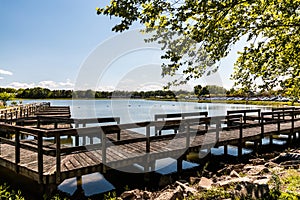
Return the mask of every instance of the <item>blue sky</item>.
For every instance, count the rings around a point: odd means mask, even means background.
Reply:
[[[93,51],[99,47],[104,41],[111,40],[118,34],[112,32],[111,29],[118,20],[103,16],[97,16],[95,8],[104,6],[110,1],[106,0],[51,0],[46,1],[28,0],[0,0],[0,87],[9,87],[22,88],[39,86],[54,89],[72,89],[75,87],[82,70],[82,67]],[[148,65],[153,67],[153,64],[160,66],[156,57],[150,62],[148,56],[154,56],[146,50],[144,57],[140,55],[141,53],[114,61],[115,65],[110,71],[97,79],[97,88],[91,89],[115,89],[134,90],[148,86],[149,88],[158,89],[159,85],[156,83],[160,76],[159,67],[154,73],[147,75],[155,77],[153,80],[142,78],[138,79],[141,69]],[[221,67],[218,73],[219,81],[214,77],[207,78],[201,81],[193,81],[190,85],[199,84],[218,84],[230,88],[233,83],[228,79],[232,71],[232,66],[236,57],[235,49],[232,54],[221,63]],[[138,57],[142,60],[148,60],[144,64],[140,62],[134,62],[138,67],[137,72],[132,74],[131,62]],[[120,69],[129,68],[126,73],[119,74]],[[113,46],[118,49],[119,43]]]

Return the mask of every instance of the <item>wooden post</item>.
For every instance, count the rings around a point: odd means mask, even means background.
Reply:
[[[86,145],[86,136],[84,134],[82,137],[82,146]]]
[[[228,154],[228,145],[224,145],[224,156],[227,156]]]
[[[93,144],[93,136],[90,136],[89,138],[90,144]]]
[[[180,156],[177,160],[177,172],[179,177],[180,177],[180,173],[181,175],[183,169],[183,165],[182,164],[184,155],[182,156]]]
[[[121,130],[118,130],[117,133],[117,141],[120,141],[121,139]]]
[[[61,176],[60,178],[61,168],[61,156],[60,158],[61,154],[60,156],[61,152],[61,148],[60,146],[61,144],[60,135],[58,132],[55,136],[56,142],[56,183],[59,184],[60,182]]]
[[[103,170],[102,169],[103,173],[106,173],[106,136],[103,130],[101,128],[100,133],[101,141],[102,147],[101,145],[102,152],[102,156]]]
[[[150,125],[147,125],[146,128],[146,153],[150,153]]]
[[[20,134],[18,129],[15,133],[15,166],[16,164],[15,168],[16,166],[15,170],[18,174],[19,173],[19,169],[20,157]]]
[[[216,124],[216,142],[220,141],[219,140],[219,132],[221,124],[222,123],[218,120]]]
[[[21,119],[23,116],[22,117],[23,113],[23,109],[24,108],[20,107],[20,115],[19,113],[20,117]]]
[[[39,184],[43,184],[43,137],[42,133],[38,133],[38,170],[39,178],[38,182]]]
[[[150,165],[151,171],[155,171],[155,165],[156,161],[154,160],[155,161],[151,161]]]
[[[264,135],[264,116],[265,115],[261,114],[261,124],[260,122],[261,126],[261,130],[260,143],[260,147],[262,147],[263,143],[262,145],[263,141]]]
[[[293,108],[292,114],[291,129],[291,133],[290,133],[293,137],[293,141],[296,141],[296,133],[294,129],[294,125],[295,117],[294,109]]]
[[[242,154],[242,150],[243,142],[242,143],[243,139],[243,128],[242,124],[240,124],[239,129],[239,137],[238,152],[238,158],[241,158]]]
[[[146,178],[148,176],[149,178],[149,176],[145,174],[149,174],[150,170],[150,160],[149,162],[150,158],[149,160],[150,156],[149,153],[146,157],[145,155],[144,169],[144,171]]]
[[[12,125],[13,116],[13,112],[11,110],[10,117],[10,124]]]
[[[37,117],[37,128],[40,128],[40,125],[41,121],[40,123],[40,117]]]
[[[190,126],[187,120],[186,123],[186,127],[187,125],[186,132],[186,145],[187,151],[189,149],[190,145]]]
[[[75,136],[75,146],[79,146],[79,136],[77,131],[77,134]],[[76,121],[75,123],[75,127],[76,129],[80,126],[79,125]]]
[[[76,179],[76,184],[77,182],[76,186],[77,184],[77,190],[80,190],[81,192],[82,188],[82,177],[81,176],[77,176]]]
[[[83,146],[86,145],[86,135],[83,135],[82,138],[82,144]],[[82,126],[85,127],[86,127],[86,123],[83,123]]]
[[[254,153],[257,153],[258,146],[258,142],[256,141],[254,141],[254,145],[253,149]]]
[[[57,129],[58,127],[58,122],[56,120],[54,124],[54,129]]]

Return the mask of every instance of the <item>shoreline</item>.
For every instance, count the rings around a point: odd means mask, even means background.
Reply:
[[[44,101],[51,100],[49,101],[56,100],[84,100],[91,100],[89,101],[98,100],[130,100],[128,99],[135,100],[159,101],[166,102],[164,101],[177,102],[183,102],[204,103],[214,103],[233,104],[251,105],[270,106],[278,107],[282,106],[300,106],[300,103],[296,102],[292,105],[292,102],[288,102],[268,101],[256,101],[236,100],[197,100],[181,99],[177,99],[173,98],[171,99],[147,98],[81,98],[77,99],[69,98],[51,98],[47,99],[13,99],[8,102],[19,101]]]
[[[219,159],[215,156],[208,160],[201,170],[198,169],[193,175],[186,171],[186,175],[166,185],[162,188],[158,190],[145,190],[137,188],[125,191],[121,194],[117,194],[113,192],[108,193],[107,199],[139,199],[140,196],[155,200],[170,199],[202,199],[206,200],[213,199],[282,199],[295,199],[300,198],[300,191],[299,187],[300,181],[300,150],[296,143],[293,149],[276,147],[266,150],[259,155],[250,155],[244,158],[241,162],[234,159]]]

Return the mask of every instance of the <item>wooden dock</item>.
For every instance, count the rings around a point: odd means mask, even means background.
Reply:
[[[0,137],[0,165],[14,173],[28,178],[37,182],[42,185],[59,184],[64,180],[73,177],[77,177],[94,172],[109,173],[109,169],[118,169],[136,164],[141,165],[146,173],[152,170],[156,160],[170,157],[177,159],[177,171],[182,171],[182,162],[189,152],[198,152],[204,149],[210,150],[215,147],[224,146],[224,154],[227,155],[228,145],[238,146],[238,157],[242,156],[242,150],[246,142],[253,142],[255,152],[262,144],[262,140],[266,137],[270,138],[270,144],[276,135],[284,134],[288,136],[287,143],[299,142],[300,120],[300,110],[292,109],[279,111],[263,112],[259,110],[244,110],[229,112],[225,116],[207,117],[207,113],[184,113],[176,115],[156,116],[161,120],[124,124],[120,124],[120,118],[72,119],[68,113],[63,112],[64,119],[56,114],[53,109],[48,116],[47,111],[39,111],[35,117],[21,118],[14,122],[19,125],[13,125],[9,122],[0,124],[1,133],[13,135],[12,139]],[[62,140],[67,137],[75,139],[72,146],[63,144]],[[33,136],[33,140],[22,139],[24,135]],[[29,128],[25,126],[28,121],[32,124]],[[48,138],[52,138],[54,142],[49,142]],[[61,108],[55,111],[65,110]],[[143,131],[141,133],[135,130]]]
[[[0,122],[8,123],[12,123],[17,119],[24,118],[33,116],[39,111],[45,110],[50,107],[50,103],[46,102],[41,102],[43,103],[36,103],[21,105],[14,106],[3,109],[0,109]]]

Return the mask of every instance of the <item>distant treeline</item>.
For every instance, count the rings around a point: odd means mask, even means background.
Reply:
[[[276,90],[264,91],[258,92],[246,91],[242,89],[233,89],[227,90],[220,86],[212,85],[202,86],[197,84],[194,88],[194,91],[186,91],[182,90],[174,91],[167,90],[145,91],[112,91],[114,92],[104,91],[82,90],[83,91],[63,90],[52,90],[45,88],[38,87],[32,88],[21,89],[7,88],[0,88],[0,94],[9,94],[13,98],[36,99],[44,99],[71,98],[141,98],[145,99],[150,98],[172,99],[176,97],[177,98],[197,98],[211,96],[250,97],[248,96],[275,96],[280,95],[284,96],[286,95],[284,90]]]
[[[116,91],[112,92],[106,91],[102,91],[84,90],[80,91],[66,90],[51,90],[46,88],[37,87],[33,88],[22,89],[6,88],[0,88],[0,93],[6,93],[13,94],[14,98],[35,99],[41,99],[54,98],[52,99],[61,98],[153,98],[151,97],[160,98],[174,98],[178,95],[189,95],[193,92],[183,91],[184,90],[176,91],[166,91],[162,90],[150,91],[139,91],[141,92],[135,91],[132,92],[128,91]]]

